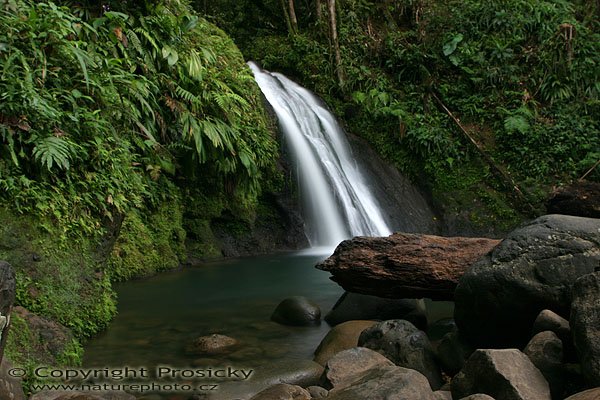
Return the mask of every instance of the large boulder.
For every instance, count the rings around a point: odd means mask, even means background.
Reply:
[[[587,382],[591,386],[600,386],[600,271],[580,277],[575,283],[573,290],[573,298],[570,321],[575,345],[580,359],[584,376]]]
[[[339,353],[329,360],[324,375],[327,386],[337,389],[341,389],[349,386],[361,378],[367,371],[377,367],[390,366],[394,365],[391,361],[382,355],[372,350],[362,347],[356,347]]]
[[[317,265],[317,268],[333,273],[331,279],[338,283],[347,291],[390,298],[430,298],[436,300],[453,300],[454,290],[459,279],[470,265],[487,253],[498,244],[498,240],[481,238],[447,237],[401,233],[396,233],[388,237],[357,237],[342,242],[328,259]]]
[[[359,338],[359,346],[363,346],[376,351],[393,361],[395,365],[416,370],[426,376],[430,383],[432,389],[437,390],[442,384],[442,379],[439,367],[436,362],[435,356],[430,342],[425,333],[419,330],[409,322],[404,320],[390,320],[378,323],[362,332]]]
[[[369,370],[363,377],[352,385],[339,390],[334,389],[330,391],[327,400],[356,400],[360,399],[379,400],[436,400],[427,380],[424,376],[415,370],[393,366],[385,366]]]
[[[600,220],[562,215],[548,215],[539,218],[525,226],[510,233],[507,238],[488,255],[476,263],[462,276],[455,292],[455,320],[462,335],[478,348],[497,347],[514,347],[521,348],[528,342],[534,320],[542,310],[549,309],[563,316],[569,316],[571,297],[571,288],[577,277],[593,272],[600,261]]]
[[[469,358],[461,371],[452,380],[452,392],[453,398],[458,399],[477,393],[487,394],[495,398],[505,400],[552,400],[548,384],[542,374],[532,363],[525,354],[516,349],[489,350],[479,349]]]
[[[321,311],[319,306],[312,301],[302,296],[295,296],[285,299],[278,305],[271,316],[271,320],[284,325],[301,326],[320,324],[321,320]]]
[[[362,331],[370,327],[376,323],[375,321],[365,321],[359,320],[357,321],[350,321],[339,324],[330,330],[321,342],[315,352],[315,356],[314,361],[324,366],[336,354],[342,351],[356,347],[358,344],[358,339]]]
[[[376,320],[405,319],[410,321],[421,329],[426,329],[427,320],[425,306],[423,300],[411,299],[392,299],[356,293],[345,292],[336,303],[328,314],[323,319],[331,325],[336,325],[343,322],[354,320]]]

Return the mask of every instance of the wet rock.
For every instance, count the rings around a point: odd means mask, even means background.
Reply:
[[[193,355],[214,355],[227,353],[232,351],[239,343],[236,339],[220,334],[211,334],[213,335],[204,336],[197,338],[186,347],[186,353]]]
[[[453,376],[461,370],[467,360],[475,350],[460,334],[460,332],[456,331],[445,335],[440,342],[437,348],[437,353],[440,364],[444,372],[451,376]]]
[[[372,326],[376,321],[362,321],[350,321],[342,323],[332,328],[321,342],[315,352],[315,356],[314,361],[324,366],[325,366],[330,358],[341,351],[353,348],[358,345],[358,339],[362,331]]]
[[[276,308],[270,319],[283,325],[302,326],[320,324],[321,314],[320,308],[317,304],[306,298],[301,296],[295,296],[283,300]]]
[[[600,399],[600,387],[599,387],[591,389],[581,392],[577,393],[565,399],[566,400],[596,400]]]
[[[379,400],[388,400],[392,399],[405,400],[437,400],[431,389],[427,378],[420,373],[414,370],[395,366],[383,366],[368,371],[362,378],[351,385],[342,389],[334,389],[329,392],[328,400],[356,400],[360,399]]]
[[[576,281],[573,290],[573,300],[571,310],[571,316],[570,320],[575,347],[580,358],[583,374],[588,384],[593,387],[600,386],[600,272],[595,272],[581,277]]]
[[[499,240],[480,238],[444,237],[402,233],[396,233],[388,237],[357,237],[342,242],[328,259],[317,265],[319,269],[331,272],[333,280],[342,286],[347,291],[390,298],[430,298],[434,300],[453,300],[454,290],[459,279],[470,265],[487,253],[498,244]]]
[[[23,390],[22,383],[21,379],[16,378],[9,375],[7,372],[13,368],[12,364],[7,360],[3,359],[0,365],[0,399],[5,400],[25,400],[26,397]]]
[[[562,396],[565,385],[562,365],[563,359],[563,346],[562,342],[554,332],[550,331],[545,331],[537,334],[532,338],[523,351],[544,376],[549,384],[553,398],[558,398]]]
[[[376,351],[382,354],[389,359],[396,365],[416,370],[426,376],[434,390],[439,388],[442,383],[441,373],[435,359],[431,344],[425,333],[419,330],[409,322],[404,320],[391,320],[378,323],[362,332],[359,339],[359,346],[363,346]]]
[[[305,389],[310,393],[312,399],[320,399],[328,397],[329,391],[326,389],[322,387],[318,386],[310,386]]]
[[[393,366],[394,364],[388,359],[382,355],[372,350],[362,347],[356,347],[339,353],[330,359],[327,365],[325,372],[326,381],[332,388],[340,389],[349,386],[365,374],[365,372],[371,369],[382,366]]]
[[[532,363],[526,355],[516,349],[488,350],[479,349],[468,359],[463,368],[452,380],[452,397],[459,399],[474,394],[483,393],[502,400],[552,400],[548,384],[542,374]]]
[[[379,320],[402,319],[408,320],[421,329],[425,329],[427,322],[425,307],[423,300],[409,299],[390,299],[357,293],[345,292],[340,298],[329,313],[324,318],[329,324],[334,325],[353,320]]]
[[[464,397],[461,399],[459,400],[495,400],[494,398],[486,394],[478,393],[476,394],[475,394]]]
[[[555,190],[547,203],[547,213],[572,215],[576,216],[594,218],[600,218],[600,182],[582,181],[566,186],[561,187]]]
[[[569,316],[571,297],[571,288],[578,277],[593,272],[600,261],[600,220],[562,215],[546,215],[511,233],[488,255],[473,265],[461,278],[455,292],[455,320],[462,335],[477,348],[515,347],[521,348],[529,341],[532,324],[542,309],[550,309],[563,316]]]
[[[311,396],[309,392],[299,386],[286,384],[277,384],[260,392],[251,398],[251,400],[311,400]]]

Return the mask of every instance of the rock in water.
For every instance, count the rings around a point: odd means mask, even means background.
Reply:
[[[235,339],[224,335],[216,334],[199,337],[189,344],[186,348],[186,353],[194,355],[213,355],[226,353],[231,351],[239,342]]]
[[[477,393],[487,394],[497,399],[508,400],[552,400],[548,384],[541,373],[532,363],[525,354],[516,349],[490,350],[479,349],[467,361],[462,370],[453,378],[451,387],[453,398],[458,399]]]
[[[600,220],[562,215],[548,215],[539,218],[527,225],[510,233],[506,239],[488,255],[473,265],[461,278],[455,292],[455,320],[462,335],[477,348],[510,347],[522,348],[528,341],[534,320],[541,310],[549,309],[563,316],[569,316],[572,285],[579,276],[593,272],[600,261]]]
[[[318,305],[305,297],[299,296],[295,296],[285,299],[277,306],[270,319],[283,325],[300,326],[313,325],[320,324],[321,316],[321,311]]]
[[[419,330],[409,322],[404,320],[392,320],[381,322],[363,331],[359,339],[359,345],[376,351],[382,354],[399,366],[416,370],[426,376],[434,390],[439,389],[442,383],[442,379],[439,367],[436,362],[432,347],[425,333]]]
[[[575,346],[579,355],[584,376],[588,384],[592,386],[600,386],[600,271],[580,277],[576,282],[573,288],[573,300],[570,320]]]
[[[499,241],[494,239],[454,237],[452,238],[418,234],[396,233],[388,237],[357,237],[342,242],[328,259],[317,265],[317,268],[333,273],[332,279],[343,287],[347,291],[389,298],[430,298],[436,300],[452,300],[457,282],[467,268],[497,245]]]
[[[358,339],[362,331],[370,327],[376,323],[375,321],[363,321],[362,320],[345,322],[332,328],[321,342],[315,352],[315,356],[314,361],[324,366],[325,366],[331,357],[342,351],[356,347],[358,344]]]

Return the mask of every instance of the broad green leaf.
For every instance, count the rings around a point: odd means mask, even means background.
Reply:
[[[447,56],[451,55],[456,49],[458,44],[463,40],[463,35],[459,33],[453,37],[451,41],[447,42],[443,47],[443,53],[446,57]]]

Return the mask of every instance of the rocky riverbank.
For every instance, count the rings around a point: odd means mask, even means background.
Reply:
[[[385,281],[385,272],[395,282],[385,294],[388,298],[347,292],[324,318],[333,327],[315,350],[314,360],[298,360],[261,367],[247,380],[224,383],[214,395],[202,397],[214,400],[250,399],[257,400],[315,399],[326,398],[335,400],[424,399],[569,400],[597,399],[600,394],[600,269],[600,220],[560,215],[546,215],[514,231],[500,242],[472,239],[466,243],[456,239],[414,235],[403,247],[398,234],[395,241],[359,238],[341,244],[333,256],[326,262],[343,282],[352,282],[346,277],[356,269],[362,274],[377,271],[374,287]],[[453,269],[456,282],[450,291],[456,300],[454,318],[428,324],[422,300],[407,299],[401,284],[402,268],[419,271],[419,257],[414,256],[419,237],[430,248],[438,247],[431,255],[422,257],[421,262],[428,267],[423,274],[436,277],[436,264],[442,272],[448,264],[459,265],[462,259],[465,267]],[[320,322],[320,310],[306,298],[294,297],[282,301],[271,318],[282,324],[311,326]],[[231,338],[211,336],[198,341],[200,349],[218,342],[218,352],[243,345]],[[0,382],[10,392],[18,393],[16,381],[3,377]],[[81,394],[82,398],[112,398],[113,394]],[[362,257],[351,257],[344,252],[348,249]],[[177,394],[174,398],[187,400],[188,394]],[[54,396],[63,399],[75,393]],[[23,399],[22,393],[12,399]]]
[[[424,331],[405,319],[390,319],[382,321],[351,321],[335,326],[317,350],[315,359],[324,365],[324,372],[311,386],[277,385],[255,395],[252,400],[328,398],[333,400],[384,399],[423,400],[430,399],[563,400],[600,399],[600,220],[559,215],[546,215],[512,232],[500,243],[485,250],[470,266],[466,265],[454,291],[456,325],[440,340],[430,340]],[[405,293],[399,278],[407,263],[388,261],[402,259],[402,245],[389,246],[393,238],[354,239],[339,246],[334,255],[318,267],[333,271],[335,281],[349,286],[353,276],[377,276],[378,280],[355,283],[353,287],[394,287],[381,293],[388,297]],[[441,272],[453,256],[443,257],[443,250],[437,260],[422,259],[429,268],[425,274],[434,278],[436,261]],[[408,268],[418,270],[418,260]],[[376,250],[394,247],[394,252]],[[433,239],[424,237],[426,244]],[[387,276],[392,283],[384,283]],[[407,246],[406,253],[413,251]]]

